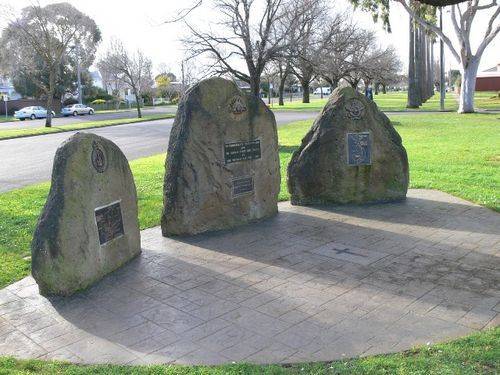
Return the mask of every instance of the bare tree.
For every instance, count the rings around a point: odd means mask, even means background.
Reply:
[[[302,86],[303,96],[303,103],[309,103],[310,89],[310,84],[317,76],[319,71],[323,53],[327,49],[332,45],[332,40],[334,36],[341,32],[342,26],[344,22],[344,16],[340,14],[332,14],[331,9],[325,1],[321,0],[299,0],[297,3],[298,8],[302,10],[297,20],[297,28],[293,31],[296,35],[290,54],[292,58],[291,68],[293,73],[297,78]]]
[[[397,53],[396,49],[392,46],[381,49],[379,49],[372,54],[373,58],[370,64],[372,71],[372,78],[375,88],[375,93],[378,94],[379,85],[381,86],[384,93],[386,92],[386,86],[392,83],[398,82],[400,78],[399,74],[402,67],[402,63]]]
[[[357,88],[361,80],[370,78],[371,74],[370,67],[371,61],[374,57],[374,50],[376,47],[375,43],[376,41],[371,31],[361,30],[356,47],[350,57],[351,68],[349,74],[343,78],[355,89]]]
[[[495,0],[488,3],[479,4],[479,0],[468,0],[465,5],[457,4],[451,6],[451,19],[458,42],[455,45],[447,34],[435,25],[418,15],[408,2],[411,0],[395,0],[402,5],[415,21],[425,28],[436,34],[447,46],[456,60],[460,64],[462,79],[458,113],[467,113],[474,112],[474,95],[477,72],[481,58],[486,48],[494,39],[500,31],[500,23],[495,24],[500,13],[500,7]],[[475,52],[473,50],[470,38],[472,25],[477,12],[482,10],[490,10],[491,14],[485,28],[484,35]]]
[[[210,69],[217,74],[229,74],[236,78],[246,82],[250,85],[252,93],[259,96],[261,76],[267,64],[286,50],[286,45],[284,35],[294,28],[293,22],[284,24],[285,16],[290,8],[289,0],[267,0],[257,3],[252,0],[215,0],[216,7],[222,17],[222,21],[218,24],[220,32],[208,31],[201,31],[185,21],[192,35],[184,39],[184,43],[193,56],[197,56],[201,54],[207,54],[212,58],[213,62]],[[247,72],[240,69],[235,61],[244,60]]]
[[[144,55],[142,51],[138,50],[133,54],[127,51],[122,42],[118,40],[113,40],[105,54],[99,61],[97,65],[103,76],[113,77],[115,81],[122,82],[124,86],[130,88],[135,97],[138,118],[142,117],[140,105],[141,103],[141,94],[150,90],[153,85],[152,70],[152,63],[150,59]]]
[[[330,43],[323,50],[320,54],[318,73],[323,80],[329,84],[332,90],[338,87],[340,80],[350,75],[356,68],[352,62],[354,56],[360,45],[363,45],[363,39],[367,36],[363,31],[359,31],[356,26],[347,22],[339,31],[339,32],[333,35]]]
[[[274,63],[274,67],[278,81],[278,96],[279,94],[278,105],[280,106],[284,106],[284,93],[285,87],[287,80],[291,73],[291,65],[289,57],[283,57],[275,60]]]
[[[53,100],[60,71],[73,47],[78,44],[79,60],[83,66],[90,66],[93,62],[97,45],[102,37],[95,22],[89,17],[67,3],[55,3],[43,7],[39,5],[32,5],[23,9],[20,16],[12,14],[8,15],[9,21],[7,27],[3,30],[0,42],[0,62],[10,73],[21,72],[32,80],[46,96],[47,116],[45,126],[50,127],[52,123],[52,116]]]

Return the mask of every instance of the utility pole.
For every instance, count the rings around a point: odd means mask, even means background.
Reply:
[[[9,99],[7,94],[5,94],[3,95],[3,99],[5,106],[5,117],[7,120],[8,116],[8,99]]]
[[[444,59],[444,44],[442,39],[440,39],[440,110],[444,112],[445,106],[444,108],[445,94],[445,79],[444,74],[445,76]],[[440,22],[440,29],[443,30],[443,22],[442,7],[439,8]]]
[[[77,74],[78,94],[78,100],[79,104],[82,104],[82,93],[81,76],[80,57],[80,46],[78,42],[77,41],[76,47],[76,51],[77,69]]]

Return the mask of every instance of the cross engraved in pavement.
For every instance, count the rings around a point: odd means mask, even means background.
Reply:
[[[364,255],[352,252],[347,248],[341,249],[335,249],[335,248],[331,250],[335,251],[338,254],[348,254],[356,256],[365,257],[367,256],[365,255]]]

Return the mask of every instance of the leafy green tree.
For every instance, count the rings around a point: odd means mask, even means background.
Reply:
[[[100,30],[92,19],[68,3],[55,3],[43,7],[39,4],[31,5],[23,9],[20,15],[11,15],[8,25],[2,32],[0,40],[0,65],[7,67],[10,77],[21,71],[26,80],[28,76],[32,81],[46,97],[48,113],[45,126],[50,127],[52,118],[51,113],[53,101],[61,74],[61,66],[70,62],[76,46],[78,46],[78,58],[82,67],[90,66],[94,58],[97,46],[101,38]]]

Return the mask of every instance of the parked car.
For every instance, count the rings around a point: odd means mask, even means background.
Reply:
[[[47,111],[44,107],[38,106],[28,106],[30,107],[25,107],[19,110],[14,112],[14,117],[22,121],[29,118],[29,119],[33,120],[37,119],[46,118],[47,116]],[[55,116],[55,112],[51,110],[52,116]]]
[[[73,105],[68,105],[62,108],[61,113],[64,116],[68,116],[72,115],[74,116],[87,114],[90,115],[94,114],[94,109],[83,104],[71,104]]]
[[[330,95],[331,93],[331,88],[329,87],[319,87],[315,89],[314,92],[315,95],[320,95],[322,90],[323,94],[324,95]]]

